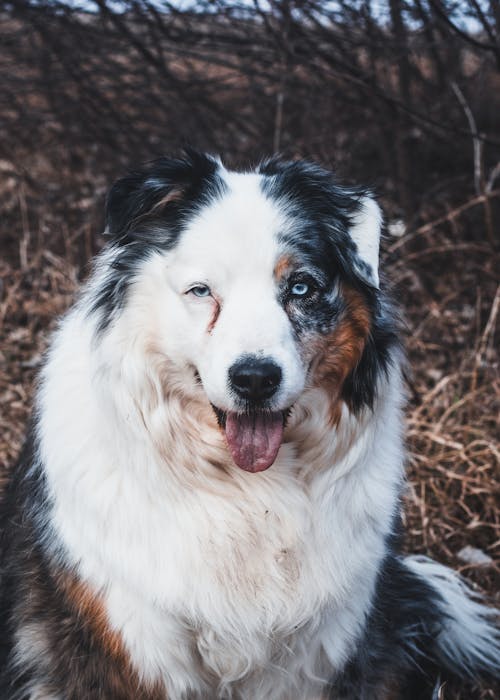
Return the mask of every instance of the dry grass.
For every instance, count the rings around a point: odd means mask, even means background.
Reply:
[[[483,242],[462,234],[457,245],[456,229],[444,221],[386,244],[386,268],[393,279],[407,322],[407,343],[410,360],[408,430],[409,482],[405,505],[408,550],[424,552],[453,566],[498,602],[500,574],[500,450],[498,428],[500,396],[496,329],[500,312],[499,256]],[[70,209],[59,207],[66,191],[61,183],[55,199],[47,204],[14,172],[15,195],[4,187],[5,225],[1,240],[5,242],[5,258],[0,264],[0,398],[2,431],[0,437],[0,474],[5,474],[20,449],[31,404],[34,382],[54,319],[70,305],[84,266],[80,264],[94,248],[89,231],[96,218],[95,207],[102,204],[102,187],[96,190],[91,180],[72,184],[72,191],[87,192],[87,197],[75,197]],[[499,697],[499,688],[475,690],[445,687],[440,694],[446,700],[484,700]],[[458,554],[464,546],[473,546],[492,558],[489,564],[480,566],[465,563]]]
[[[409,549],[426,552],[453,566],[499,600],[500,578],[500,448],[499,437],[500,383],[495,329],[500,307],[500,286],[495,287],[487,274],[499,261],[484,251],[480,267],[484,279],[478,280],[463,259],[457,263],[462,272],[455,282],[466,286],[449,291],[453,279],[442,279],[449,292],[436,301],[419,294],[419,303],[406,308],[409,329],[408,348],[412,371],[409,382],[411,395],[407,434],[409,465],[409,487],[406,502],[406,522]],[[465,546],[477,548],[492,558],[489,565],[478,566],[465,562],[459,554]],[[480,282],[468,296],[466,290],[472,278]],[[450,245],[447,264],[452,272],[454,250]],[[474,298],[474,305],[468,302],[467,296]],[[477,251],[473,264],[478,263]]]

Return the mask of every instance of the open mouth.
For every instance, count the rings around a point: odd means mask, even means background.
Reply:
[[[269,468],[274,462],[282,442],[284,429],[290,410],[274,412],[262,410],[251,410],[245,413],[225,412],[213,406],[219,425],[224,431],[229,450],[236,465],[245,470],[253,473],[263,471]]]

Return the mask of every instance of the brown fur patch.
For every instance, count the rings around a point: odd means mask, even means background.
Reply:
[[[172,202],[181,201],[184,195],[184,190],[178,186],[170,191],[155,204],[151,211],[151,213],[163,207]]]
[[[107,659],[107,684],[114,690],[117,698],[128,698],[136,700],[167,700],[167,696],[163,688],[158,684],[147,686],[141,682],[137,673],[132,666],[120,634],[110,627],[104,604],[98,595],[85,583],[72,574],[64,573],[57,577],[62,593],[82,625],[90,631],[95,643],[101,650],[103,659]]]
[[[103,603],[87,584],[71,575],[60,575],[59,580],[62,591],[73,609],[88,625],[104,650],[122,664],[127,663],[127,655],[119,634],[110,628]]]
[[[336,425],[340,419],[341,411],[341,404],[340,395],[344,381],[360,360],[371,328],[371,316],[366,303],[361,293],[350,287],[344,286],[342,292],[346,307],[343,317],[330,334],[320,339],[318,343],[313,378],[313,385],[321,387],[327,387],[332,398],[330,416],[332,424]]]
[[[293,258],[288,255],[284,255],[279,259],[275,265],[274,270],[274,274],[275,280],[279,282],[291,269],[293,264]]]
[[[220,313],[221,307],[220,303],[218,299],[214,298],[214,309],[207,329],[208,333],[211,333],[218,319]]]
[[[155,203],[153,207],[139,215],[134,220],[134,224],[139,224],[150,217],[161,212],[162,209],[171,203],[181,201],[184,195],[184,190],[179,187],[173,189],[165,194],[159,201]]]

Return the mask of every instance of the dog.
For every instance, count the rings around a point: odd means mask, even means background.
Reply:
[[[332,173],[310,162],[270,159],[251,172],[229,172],[218,158],[189,150],[182,158],[162,158],[116,182],[107,198],[107,243],[76,301],[55,332],[40,377],[29,436],[2,504],[1,624],[0,697],[9,700],[319,700],[377,700],[430,697],[438,677],[475,678],[500,676],[500,641],[495,615],[453,571],[426,558],[399,554],[400,500],[404,482],[402,351],[397,316],[378,274],[382,214],[370,190],[340,185]]]

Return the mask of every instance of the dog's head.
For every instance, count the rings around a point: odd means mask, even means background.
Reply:
[[[379,371],[384,369],[393,332],[384,318],[379,289],[378,258],[381,217],[378,205],[364,189],[339,187],[331,173],[311,163],[270,160],[252,173],[228,172],[217,159],[190,151],[183,160],[162,159],[114,184],[108,199],[108,234],[112,236],[105,274],[95,297],[93,311],[99,314],[101,334],[115,324],[133,300],[138,329],[147,327],[159,352],[174,366],[189,373],[193,383],[202,386],[207,402],[212,405],[235,463],[250,472],[267,469],[276,458],[289,410],[308,388],[321,386],[330,393],[332,424],[337,419],[342,401],[354,412],[372,403]]]

